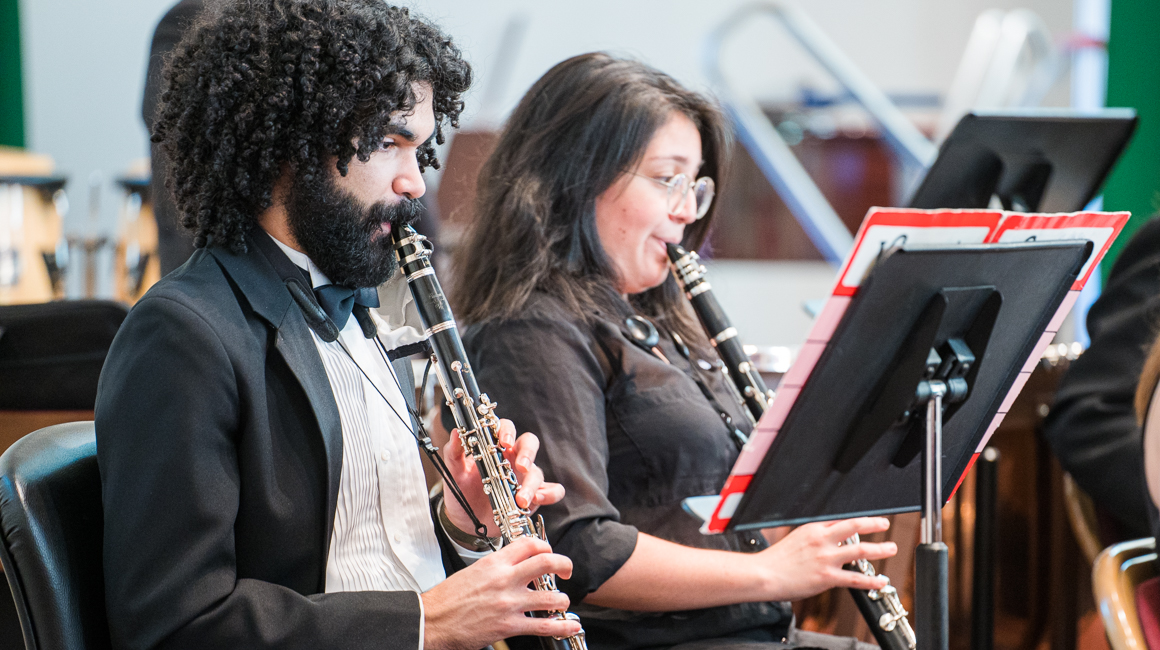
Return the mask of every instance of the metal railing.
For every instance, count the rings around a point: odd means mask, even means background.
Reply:
[[[853,242],[850,232],[754,99],[736,87],[722,68],[720,54],[724,42],[737,28],[756,16],[768,16],[778,20],[809,54],[816,60],[864,107],[883,129],[884,136],[904,166],[928,169],[937,155],[937,149],[866,75],[862,73],[829,37],[801,10],[775,2],[757,2],[742,7],[719,25],[709,36],[705,50],[706,72],[735,126],[740,140],[825,259],[835,265],[840,263]]]

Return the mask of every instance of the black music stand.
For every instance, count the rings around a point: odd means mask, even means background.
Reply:
[[[859,516],[923,510],[922,544],[917,551],[916,633],[922,650],[944,650],[948,647],[947,548],[941,541],[941,508],[968,465],[983,436],[1093,249],[1089,241],[1054,242],[895,249],[880,259],[859,288],[772,443],[732,517],[729,529],[742,530]]]
[[[909,207],[933,209],[952,208],[988,208],[993,196],[998,197],[1006,210],[1030,212],[1072,212],[1084,209],[1095,195],[1130,139],[1138,120],[1133,109],[1113,108],[1087,112],[1059,109],[1032,109],[967,113],[940,147],[939,154],[909,203]]]

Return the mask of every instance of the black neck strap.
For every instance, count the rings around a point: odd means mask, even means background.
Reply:
[[[308,326],[324,341],[330,343],[338,339],[340,330],[320,306],[314,294],[309,273],[292,262],[267,233],[258,226],[250,234],[250,241],[272,266],[301,310]],[[371,339],[377,336],[377,328],[367,308],[357,304],[351,312],[362,329],[365,338]]]

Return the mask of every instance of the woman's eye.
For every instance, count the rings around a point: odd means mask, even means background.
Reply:
[[[380,146],[381,150],[386,150],[396,145],[393,140],[388,139],[383,141]]]

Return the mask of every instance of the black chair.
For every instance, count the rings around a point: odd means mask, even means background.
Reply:
[[[111,648],[105,608],[102,561],[103,512],[93,422],[78,422],[51,426],[31,433],[15,443],[0,458],[0,559],[9,582],[27,650],[103,650]]]
[[[39,304],[0,306],[0,410],[93,410],[98,378],[111,342],[128,311],[128,307],[117,302],[93,300],[70,300]]]

